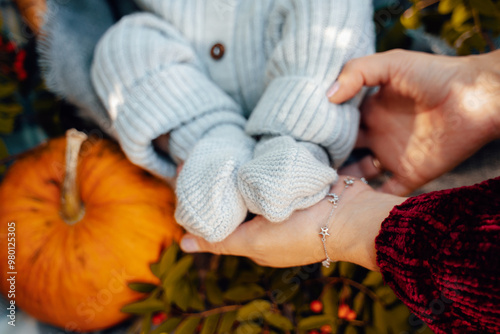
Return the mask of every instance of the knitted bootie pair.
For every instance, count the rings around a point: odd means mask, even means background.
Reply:
[[[200,236],[211,242],[221,241],[234,231],[237,226],[243,222],[248,210],[253,213],[262,215],[272,222],[280,222],[287,219],[293,211],[314,205],[326,195],[330,185],[338,178],[335,170],[330,167],[328,157],[324,150],[316,145],[304,142],[298,142],[288,136],[267,137],[260,140],[257,145],[239,126],[225,124],[211,129],[195,146],[185,162],[178,177],[176,191],[178,199],[176,219],[190,232]],[[175,139],[176,135],[174,130],[170,139]]]

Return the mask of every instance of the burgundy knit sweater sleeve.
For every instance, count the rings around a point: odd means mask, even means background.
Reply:
[[[377,261],[385,281],[405,304],[436,333],[500,333],[500,178],[495,178],[477,185],[430,193],[410,198],[400,205],[395,207],[384,221],[376,241]]]

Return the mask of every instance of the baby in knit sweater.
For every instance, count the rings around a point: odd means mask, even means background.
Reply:
[[[272,222],[282,222],[295,210],[307,208],[323,199],[337,176],[335,170],[346,158],[354,145],[359,121],[358,98],[343,105],[329,104],[325,93],[347,60],[373,53],[374,38],[371,0],[136,0],[145,12],[126,16],[106,33],[97,46],[92,67],[92,81],[95,89],[110,115],[121,145],[131,161],[164,178],[175,177],[177,164],[184,163],[176,184],[178,202],[175,219],[189,231],[213,242],[225,239],[245,218],[248,210],[265,217]],[[160,153],[151,142],[165,133],[169,136],[167,154]]]

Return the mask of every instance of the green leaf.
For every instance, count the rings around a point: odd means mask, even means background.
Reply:
[[[455,29],[459,29],[465,22],[472,18],[472,16],[471,12],[467,9],[465,5],[461,4],[458,4],[453,11],[450,22]]]
[[[219,322],[220,314],[217,314],[209,316],[204,320],[202,329],[200,334],[214,334],[217,328],[218,322]]]
[[[152,297],[148,297],[148,298],[125,306],[120,310],[125,313],[141,314],[145,314],[164,310],[165,306],[163,302],[157,299]]]
[[[317,316],[312,316],[305,318],[301,319],[298,324],[298,328],[302,330],[305,330],[318,329],[323,325],[328,324],[332,326],[333,327],[334,326],[334,322],[332,317],[327,315],[319,315]]]
[[[176,260],[179,249],[179,246],[175,243],[174,243],[163,253],[159,262],[151,265],[150,267],[154,275],[161,279],[163,279],[170,269],[174,264]]]
[[[258,334],[262,332],[262,330],[261,326],[251,322],[245,322],[247,323],[243,323],[238,326],[235,333],[238,334]]]
[[[197,290],[192,287],[191,286],[192,290],[191,295],[191,299],[189,305],[190,308],[197,311],[204,311],[206,308],[200,295]]]
[[[168,319],[161,324],[154,330],[150,333],[152,334],[156,334],[171,333],[180,323],[182,319],[177,317],[173,317]]]
[[[224,259],[222,269],[223,274],[226,278],[230,279],[234,278],[239,261],[238,257],[232,256],[226,256]]]
[[[189,282],[186,280],[179,280],[175,285],[175,287],[172,293],[172,302],[176,304],[181,310],[186,311],[187,311],[188,307],[189,307],[192,296],[192,291]]]
[[[382,275],[379,273],[378,272],[370,271],[362,282],[363,285],[368,286],[377,286],[383,283]]]
[[[224,293],[223,297],[227,300],[237,302],[242,302],[250,300],[264,296],[266,293],[264,289],[260,286],[256,284],[252,283],[253,284],[246,284],[237,286],[230,289]]]
[[[237,311],[237,320],[241,322],[249,321],[257,319],[263,316],[264,313],[268,312],[271,308],[271,303],[268,301],[259,299],[251,302],[245,305]]]
[[[180,323],[180,324],[176,329],[174,333],[177,334],[192,334],[196,332],[196,329],[201,319],[196,317],[189,317]]]
[[[155,290],[157,287],[156,285],[147,283],[129,283],[128,285],[130,289],[142,293],[149,293]]]
[[[211,273],[208,273],[205,280],[205,284],[206,296],[208,300],[211,304],[216,306],[224,304],[223,303],[223,299],[222,292],[218,286],[217,284],[217,280],[214,273],[210,272]]]
[[[439,0],[438,11],[441,14],[447,14],[451,13],[456,6],[460,4],[463,4],[463,0],[441,0],[440,2]]]
[[[217,329],[217,334],[228,334],[232,333],[232,328],[236,320],[236,316],[237,312],[233,311],[234,312],[229,312],[224,314],[222,317],[218,330]]]
[[[179,280],[186,274],[193,263],[193,256],[189,255],[187,255],[182,258],[175,264],[173,265],[171,269],[167,274],[163,283],[164,288],[166,288],[170,285],[174,284]]]
[[[286,317],[282,315],[277,313],[268,312],[264,314],[264,317],[267,323],[275,327],[283,330],[288,331],[293,329],[293,325],[291,321]]]
[[[334,318],[338,317],[338,312],[339,298],[337,289],[336,289],[331,286],[328,286],[324,288],[323,293],[321,300],[323,304],[323,310],[324,314],[328,315]]]
[[[366,296],[363,292],[359,292],[356,296],[353,301],[353,310],[358,316],[361,315],[364,307]]]

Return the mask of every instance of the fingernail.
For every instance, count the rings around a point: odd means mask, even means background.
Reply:
[[[337,81],[335,82],[334,82],[332,86],[328,89],[327,94],[326,94],[328,98],[332,97],[338,91],[340,87],[340,83]]]
[[[189,253],[198,251],[199,249],[197,242],[194,238],[186,237],[181,240],[181,244],[180,245],[183,251]]]

